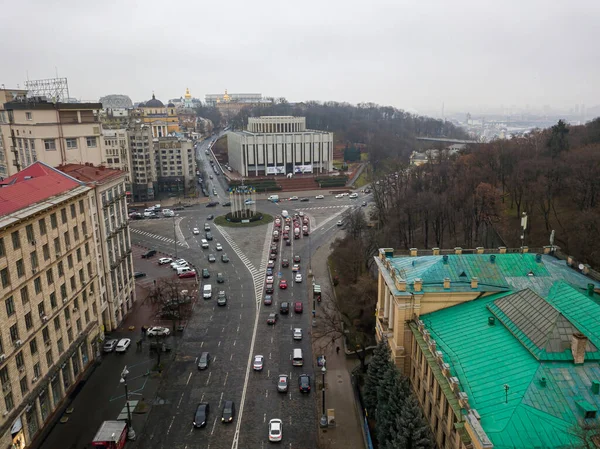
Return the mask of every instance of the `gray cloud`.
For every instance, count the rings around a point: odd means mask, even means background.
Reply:
[[[414,0],[385,1],[307,0],[300,2],[227,0],[219,2],[109,0],[101,2],[27,0],[3,4],[3,37],[0,48],[4,63],[0,75],[0,82],[11,88],[27,79],[50,78],[57,74],[68,77],[72,96],[92,101],[108,93],[124,93],[139,101],[150,98],[153,89],[161,100],[182,95],[188,86],[196,97],[228,89],[233,92],[257,92],[294,101],[305,100],[369,101],[425,111],[439,110],[443,101],[447,110],[501,105],[570,107],[577,103],[600,105],[598,45],[600,41],[600,2],[593,0],[575,0],[568,3],[543,0],[470,1]]]

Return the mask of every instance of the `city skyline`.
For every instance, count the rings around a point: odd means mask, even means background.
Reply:
[[[600,32],[594,25],[600,15],[600,6],[594,2],[582,0],[570,4],[568,9],[536,0],[524,4],[512,1],[499,10],[465,0],[448,4],[441,2],[422,4],[378,1],[364,11],[357,2],[310,3],[300,9],[286,7],[267,0],[255,5],[232,1],[225,5],[175,3],[168,11],[151,1],[142,11],[130,2],[124,6],[117,2],[89,5],[66,1],[69,14],[37,0],[26,0],[25,6],[5,5],[5,31],[10,37],[0,47],[7,61],[0,84],[12,89],[28,79],[41,79],[59,76],[68,78],[73,97],[91,101],[112,93],[128,94],[134,101],[146,101],[154,94],[163,100],[184,95],[186,86],[200,100],[206,93],[231,92],[262,92],[267,96],[284,97],[291,101],[346,101],[352,103],[372,102],[421,113],[456,110],[482,109],[489,105],[530,105],[533,109],[549,105],[558,110],[567,110],[580,103],[590,108],[600,105],[600,94],[592,88],[600,73],[600,67],[588,52],[588,42],[599,41]],[[45,19],[30,27],[22,27],[32,9]],[[80,35],[82,44],[73,45],[71,38]],[[267,21],[268,27],[252,26]]]

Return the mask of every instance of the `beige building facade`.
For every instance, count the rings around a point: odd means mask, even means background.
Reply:
[[[192,141],[185,138],[170,137],[154,138],[154,152],[156,163],[156,168],[158,189],[160,192],[179,193],[187,193],[191,188],[195,192],[196,163],[195,154]]]
[[[119,170],[124,172],[126,177],[126,182],[130,184],[129,165],[130,161],[129,148],[129,141],[126,128],[121,128],[119,129],[102,129],[102,135],[105,158],[102,165],[106,166],[107,168]]]
[[[107,332],[117,328],[134,305],[136,299],[133,272],[133,264],[127,208],[126,185],[126,175],[123,171],[88,165],[69,164],[58,169],[91,187],[90,198],[94,237],[97,247],[97,269],[99,280],[99,294],[102,299],[102,321]]]
[[[6,171],[7,177],[37,161],[41,161],[51,166],[56,166],[69,163],[91,163],[95,165],[101,165],[106,159],[103,149],[102,128],[98,118],[99,111],[103,106],[99,103],[54,103],[38,98],[27,99],[22,96],[4,103],[0,113],[0,125],[5,162],[0,169]]]
[[[157,175],[155,151],[152,133],[152,128],[148,125],[139,123],[132,125],[128,132],[130,163],[130,176],[133,201],[137,202],[150,201],[154,200],[157,179]]]
[[[99,293],[96,246],[94,240],[90,195],[91,188],[48,166],[38,162],[5,181],[0,189],[0,287],[3,305],[0,309],[0,382],[2,389],[0,428],[0,446],[22,449],[31,445],[92,364],[97,352],[102,331],[101,300]],[[31,202],[18,204],[28,192]]]

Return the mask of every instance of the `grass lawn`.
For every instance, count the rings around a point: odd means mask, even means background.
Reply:
[[[368,153],[362,152],[361,153],[361,162],[368,161],[369,157]]]
[[[269,223],[273,221],[273,217],[270,215],[262,212],[263,218],[257,221],[246,223],[242,223],[230,222],[226,220],[225,216],[219,216],[214,219],[215,224],[226,227],[234,227],[238,228],[243,227],[254,227],[263,225]]]
[[[370,183],[371,182],[369,174],[368,175],[367,170],[363,170],[363,171],[356,181],[355,180],[354,187],[356,188],[360,188]]]

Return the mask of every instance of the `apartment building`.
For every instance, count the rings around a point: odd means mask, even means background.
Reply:
[[[388,341],[394,362],[409,379],[433,433],[437,447],[454,449],[483,448],[552,448],[579,447],[578,428],[582,422],[596,418],[600,409],[600,330],[596,316],[600,316],[600,274],[568,257],[559,259],[557,247],[547,247],[531,252],[525,247],[515,250],[462,249],[396,252],[392,249],[380,249],[376,262],[378,268],[377,337]]]
[[[156,164],[158,192],[166,192],[174,194],[184,194],[191,190],[195,192],[196,166],[196,161],[192,141],[184,138],[170,137],[154,138],[154,152]]]
[[[129,171],[130,158],[129,151],[129,141],[126,128],[104,129],[103,127],[102,132],[103,146],[106,157],[102,165],[103,165],[109,168],[119,170],[125,173],[127,186],[131,183]]]
[[[102,299],[102,321],[106,330],[110,331],[118,327],[124,318],[134,305],[136,299],[133,272],[133,264],[130,235],[127,212],[126,181],[126,173],[119,170],[110,169],[103,166],[95,167],[90,164],[85,165],[77,164],[70,164],[63,166],[59,166],[58,169],[90,187],[92,223],[94,223],[94,238],[97,250],[97,270],[99,281],[98,293]]]
[[[0,88],[0,178],[4,178],[8,176],[8,166],[9,160],[7,152],[11,151],[10,141],[10,133],[6,138],[4,135],[4,130],[1,124],[8,124],[8,116],[4,108],[4,104],[15,100],[19,98],[25,98],[28,90],[20,89],[10,89]]]
[[[6,176],[10,176],[38,160],[52,166],[70,163],[92,163],[99,166],[106,158],[103,149],[103,140],[98,115],[99,111],[103,106],[99,103],[52,103],[41,97],[27,98],[23,96],[17,96],[4,103],[0,114],[0,129],[5,161],[2,169],[6,170]],[[3,95],[7,97],[5,90]]]
[[[133,197],[134,202],[154,201],[155,195],[157,178],[156,161],[152,130],[150,126],[139,123],[135,123],[128,131],[130,165],[131,192]]]
[[[41,429],[47,424],[91,365],[98,350],[98,341],[102,333],[101,302],[99,291],[96,247],[91,212],[90,187],[42,162],[36,162],[0,183],[0,286],[3,305],[0,309],[0,382],[2,389],[0,428],[0,446],[22,449],[31,445],[39,437]]]

